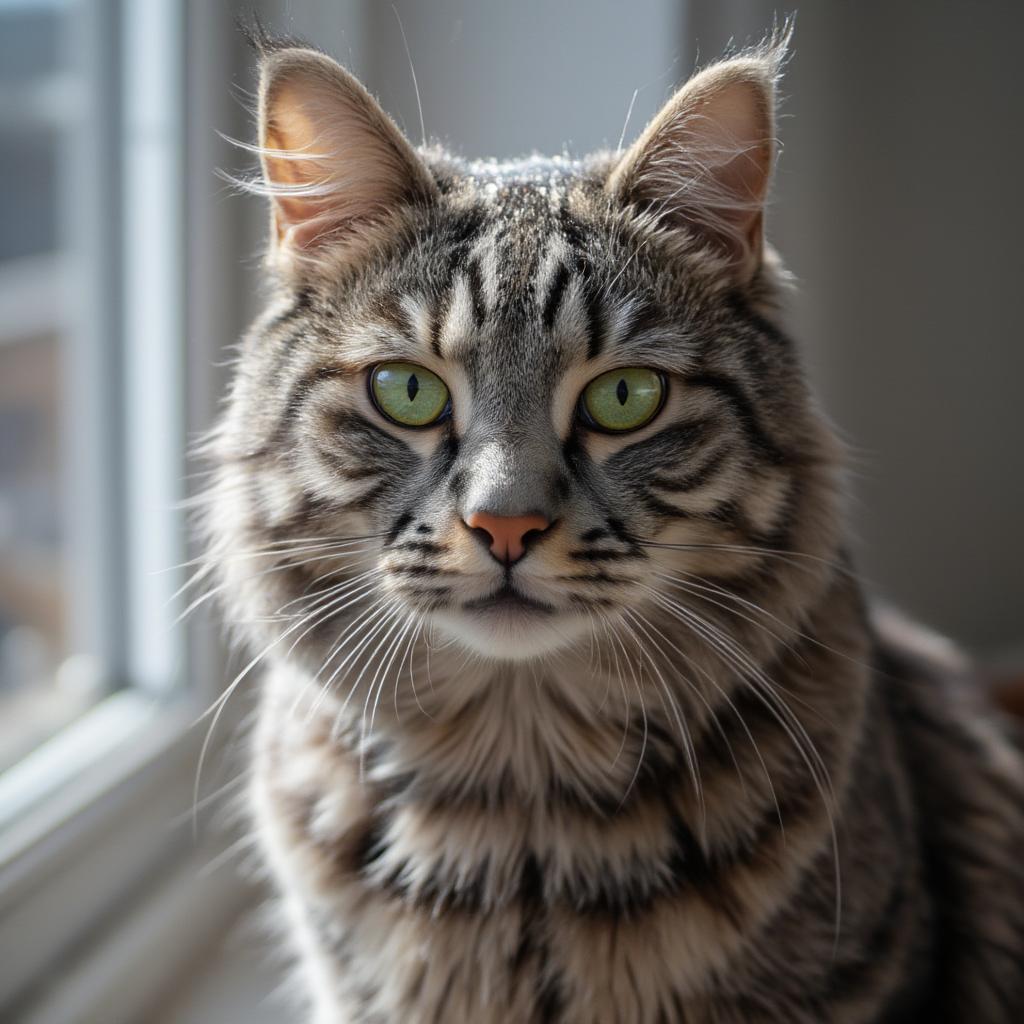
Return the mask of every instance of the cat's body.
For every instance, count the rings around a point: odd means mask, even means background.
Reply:
[[[209,527],[234,617],[268,662],[255,745],[255,821],[284,900],[318,1024],[415,1022],[677,1024],[778,1022],[1017,1021],[1024,1015],[1024,766],[995,715],[973,697],[962,667],[920,632],[875,625],[842,549],[835,444],[808,398],[793,347],[777,325],[778,266],[762,249],[760,209],[771,161],[771,90],[781,51],[768,47],[703,72],[624,156],[468,166],[440,153],[415,154],[352,79],[311,51],[266,49],[261,107],[266,178],[274,198],[279,302],[251,332],[215,450],[221,466]],[[394,419],[385,367],[398,376],[413,415],[417,394],[439,380],[448,404],[425,425]],[[605,428],[592,417],[625,415],[646,386],[654,397],[636,426]],[[624,370],[609,412],[592,386],[621,366]]]
[[[853,747],[828,763],[841,788],[836,800],[842,890],[836,939],[836,872],[830,827],[819,793],[799,763],[783,767],[793,747],[757,701],[743,702],[742,711],[777,789],[778,813],[737,717],[725,711],[719,721],[738,757],[745,758],[758,801],[744,800],[725,741],[710,728],[695,737],[708,815],[699,808],[686,767],[659,714],[650,728],[650,769],[639,777],[621,807],[607,772],[622,736],[614,716],[601,716],[599,731],[553,696],[548,673],[495,672],[488,698],[429,720],[407,702],[399,725],[387,694],[374,727],[379,739],[361,768],[352,744],[330,742],[331,706],[309,721],[290,710],[304,679],[284,673],[269,680],[256,747],[258,824],[283,890],[322,1021],[568,1022],[622,1024],[1015,1021],[1021,1008],[1021,811],[1019,765],[947,677],[951,665],[879,652],[879,672],[863,672],[808,644],[785,658],[774,678],[821,713],[841,714]],[[548,759],[603,746],[562,774],[537,767]],[[841,708],[821,695],[825,681],[850,688]],[[833,730],[808,711],[804,719],[815,742]],[[580,660],[578,681],[606,685]]]

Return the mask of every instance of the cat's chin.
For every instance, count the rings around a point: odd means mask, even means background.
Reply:
[[[476,654],[491,659],[505,661],[529,661],[568,647],[585,636],[590,626],[589,620],[581,616],[552,613],[542,615],[526,611],[490,608],[477,610],[443,611],[434,612],[431,617],[441,631],[457,643]]]

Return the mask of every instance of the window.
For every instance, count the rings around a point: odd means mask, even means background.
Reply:
[[[365,65],[377,90],[408,79],[400,28],[390,12],[359,0],[289,6],[274,0],[248,4],[169,0],[0,0],[0,645],[0,1019],[74,1020],[88,1015],[84,1003],[36,1018],[35,1008],[48,1000],[47,979],[65,978],[112,934],[120,949],[105,985],[102,1019],[109,1024],[147,1019],[135,997],[166,982],[174,957],[191,958],[204,926],[239,902],[230,870],[204,886],[195,875],[214,855],[195,856],[189,816],[205,726],[193,727],[225,679],[215,625],[198,620],[174,630],[182,572],[168,570],[190,557],[179,501],[190,494],[186,445],[208,425],[225,381],[215,368],[259,298],[253,281],[266,213],[262,205],[231,196],[213,171],[252,167],[217,136],[251,137],[243,99],[253,61],[233,22],[254,8],[279,30],[291,29]],[[402,5],[415,52],[444,49],[448,28]],[[47,556],[48,573],[21,570],[17,590],[6,574],[37,548]],[[477,152],[493,148],[494,139],[465,130],[465,116],[453,136]],[[163,913],[177,940],[140,940]],[[449,83],[432,108],[459,109],[460,83]],[[232,735],[232,713],[245,709],[237,695],[212,744]],[[518,14],[500,22],[529,43],[531,30]],[[479,127],[522,121],[487,111],[473,122]],[[630,51],[638,66],[665,64],[657,52]],[[217,780],[209,757],[200,797],[216,792]],[[123,924],[143,906],[148,920],[141,932]],[[673,25],[671,0],[658,0],[664,26]],[[38,600],[24,580],[49,586]],[[12,370],[14,354],[23,353],[29,368]],[[618,97],[624,117],[633,83]],[[405,123],[414,123],[411,89]]]
[[[177,4],[135,3],[116,19],[117,5],[66,0],[22,0],[0,4],[0,34],[5,97],[0,124],[0,500],[0,770],[10,769],[116,691],[134,687],[165,694],[181,682],[179,638],[171,628],[175,564],[182,562],[183,536],[176,504],[183,474],[181,307],[178,54],[173,45]],[[133,58],[132,38],[158,34],[170,50],[165,62]]]
[[[195,631],[175,625],[189,551],[182,501],[190,490],[187,445],[208,425],[220,385],[214,367],[219,349],[238,335],[234,283],[223,256],[248,243],[224,238],[241,223],[213,169],[228,162],[214,129],[244,134],[244,111],[229,91],[230,63],[238,41],[229,5],[182,4],[167,0],[0,0],[0,949],[0,1017],[38,996],[47,973],[74,954],[77,944],[195,847],[188,819],[204,727],[195,726],[223,679],[213,625]]]
[[[86,607],[74,607],[71,580],[89,572],[82,555],[100,543],[77,526],[97,496],[79,493],[72,468],[84,445],[94,450],[97,430],[80,401],[68,400],[77,351],[90,344],[82,278],[86,270],[82,221],[74,217],[75,204],[88,204],[87,183],[73,173],[83,125],[83,69],[75,67],[67,50],[72,19],[67,3],[48,2],[0,4],[0,229],[0,769],[7,768],[102,697],[111,685],[114,672]]]

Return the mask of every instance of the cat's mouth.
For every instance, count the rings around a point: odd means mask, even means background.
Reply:
[[[556,610],[550,605],[524,594],[507,582],[490,594],[464,603],[463,609],[473,611],[508,611],[529,612],[551,614]]]
[[[455,608],[439,609],[431,614],[437,623],[465,647],[485,657],[517,661],[531,659],[554,651],[573,641],[587,626],[588,620],[578,617],[567,617],[558,607],[521,591],[509,579],[486,595],[466,600]]]

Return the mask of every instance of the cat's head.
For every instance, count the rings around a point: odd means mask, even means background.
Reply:
[[[831,441],[811,406],[791,344],[776,325],[779,267],[763,240],[763,208],[773,164],[775,89],[784,47],[777,39],[699,72],[671,99],[630,149],[577,161],[564,158],[468,163],[435,149],[415,150],[361,85],[325,55],[303,47],[264,48],[259,111],[262,176],[252,187],[270,197],[270,263],[277,299],[244,341],[229,408],[216,439],[221,479],[211,518],[215,554],[226,574],[233,613],[263,643],[277,642],[316,663],[338,643],[396,648],[390,638],[422,626],[486,657],[523,660],[605,636],[610,627],[655,628],[682,602],[722,603],[716,587],[779,588],[796,607],[814,567],[805,561],[795,582],[778,553],[829,554],[834,543]]]

